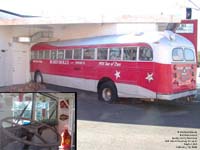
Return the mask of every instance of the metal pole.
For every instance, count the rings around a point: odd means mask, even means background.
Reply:
[[[35,115],[35,109],[36,105],[35,107],[36,101],[36,94],[38,93],[32,93],[32,109],[31,120],[36,120]]]

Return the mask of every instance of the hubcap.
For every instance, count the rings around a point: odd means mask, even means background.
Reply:
[[[112,92],[111,89],[107,88],[105,88],[104,90],[103,88],[102,95],[103,99],[106,101],[110,101],[112,96]]]
[[[41,76],[39,75],[36,76],[36,81],[37,83],[41,83],[42,81]]]

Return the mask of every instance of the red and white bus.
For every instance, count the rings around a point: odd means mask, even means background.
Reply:
[[[169,31],[163,32],[141,33],[136,34],[118,35],[104,36],[72,40],[41,43],[32,46],[31,51],[32,51],[31,70],[33,77],[36,82],[42,82],[64,86],[91,91],[98,92],[99,99],[107,102],[111,102],[115,100],[119,97],[130,97],[148,99],[172,100],[184,97],[192,97],[196,95],[196,58],[195,49],[192,43],[182,36]]]

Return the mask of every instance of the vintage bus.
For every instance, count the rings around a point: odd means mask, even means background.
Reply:
[[[195,49],[192,43],[184,37],[169,31],[165,31],[163,32],[156,32],[116,35],[112,35],[72,40],[41,43],[33,45],[31,49],[31,71],[33,79],[37,82],[41,82],[53,84],[91,91],[98,92],[99,99],[108,102],[112,102],[118,99],[118,97],[128,97],[155,100],[173,100],[184,97],[191,98],[196,95],[196,58]]]
[[[0,149],[3,150],[41,150],[71,150],[75,149],[75,142],[74,138],[75,132],[75,93],[0,93]]]

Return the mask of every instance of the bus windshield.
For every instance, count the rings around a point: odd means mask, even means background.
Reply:
[[[0,119],[7,117],[22,117],[44,122],[50,124],[50,122],[52,122],[56,121],[57,113],[57,101],[51,98],[39,93],[35,93],[33,96],[33,93],[24,93],[26,94],[20,93],[12,93],[11,95],[7,94],[1,95],[0,105],[1,109],[0,114]],[[30,122],[25,120],[22,122],[20,122],[20,124],[24,125],[29,123]],[[33,106],[33,101],[34,103],[34,108]],[[48,121],[48,122],[45,121],[49,120]],[[34,98],[34,102],[33,100]]]

